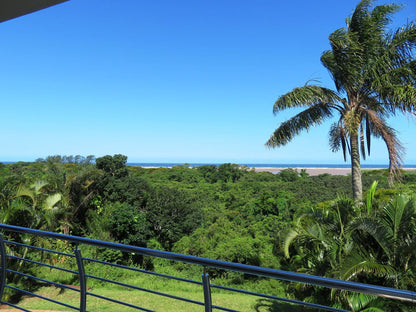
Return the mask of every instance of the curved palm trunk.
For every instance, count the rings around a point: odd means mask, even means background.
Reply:
[[[360,158],[359,149],[358,134],[353,134],[350,136],[351,156],[351,167],[352,179],[353,197],[354,201],[358,201],[362,199],[362,186],[361,173]]]

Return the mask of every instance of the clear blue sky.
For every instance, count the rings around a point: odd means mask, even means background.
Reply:
[[[0,161],[30,161],[50,155],[103,155],[120,153],[128,156],[130,162],[329,163],[344,163],[341,153],[332,153],[328,146],[329,123],[302,134],[284,148],[269,150],[264,145],[273,130],[294,112],[272,116],[272,106],[277,97],[312,79],[319,79],[323,85],[333,88],[329,75],[320,62],[320,54],[329,47],[328,34],[345,25],[345,20],[359,1],[345,0],[341,1],[215,0],[204,1],[184,0],[157,0],[153,1],[131,0],[71,0],[62,4],[0,24],[0,36],[2,41],[0,87],[2,111],[0,126],[1,147]],[[390,121],[407,150],[406,164],[416,164],[416,121],[408,116]],[[407,6],[395,17],[396,26],[416,18],[416,3],[412,0],[400,1]],[[387,153],[383,143],[374,141],[372,156],[363,164],[388,164]]]

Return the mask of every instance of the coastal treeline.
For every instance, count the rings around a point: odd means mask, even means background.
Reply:
[[[0,222],[14,225],[99,239],[198,256],[291,271],[412,290],[416,289],[416,205],[415,198],[416,172],[403,171],[399,182],[389,188],[388,170],[363,171],[364,200],[358,203],[352,199],[351,176],[333,176],[329,174],[310,176],[304,171],[285,169],[278,173],[260,172],[236,164],[206,165],[198,167],[183,165],[170,168],[145,168],[127,165],[127,157],[122,154],[97,158],[51,156],[32,163],[19,162],[10,164],[0,164]],[[270,290],[277,289],[292,298],[361,311],[371,307],[379,309],[373,311],[406,311],[407,305],[388,305],[384,300],[366,296],[332,292],[324,289],[290,284],[277,286],[243,277],[232,282]],[[132,258],[116,252],[102,252],[94,255],[102,260],[135,265],[148,269],[153,269],[159,265],[150,259],[137,256]],[[222,278],[225,272],[209,272],[213,278]],[[15,253],[24,252],[16,247]],[[175,267],[179,272],[187,269]]]

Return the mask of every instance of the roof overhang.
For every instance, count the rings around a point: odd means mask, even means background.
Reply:
[[[69,0],[0,0],[0,23],[17,17],[37,11],[63,2],[68,1]]]

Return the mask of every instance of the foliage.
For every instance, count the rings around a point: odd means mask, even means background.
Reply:
[[[151,237],[150,226],[146,218],[146,213],[138,211],[134,207],[124,203],[117,202],[113,204],[107,204],[105,213],[112,216],[108,220],[108,225],[112,238],[121,243],[126,244],[144,247],[146,246],[146,241]]]
[[[165,187],[163,188],[156,188],[150,193],[146,203],[146,218],[151,225],[151,229],[155,238],[160,242],[162,246],[168,250],[172,248],[173,244],[182,237],[191,233],[202,224],[203,220],[202,210],[198,205],[196,198],[192,198],[183,191],[180,191]]]
[[[416,282],[415,270],[416,258],[415,244],[416,234],[416,203],[414,197],[397,194],[393,196],[387,204],[383,201],[377,202],[375,188],[377,184],[375,182],[368,193],[366,203],[356,205],[351,199],[340,198],[328,205],[323,205],[298,218],[293,228],[288,231],[283,242],[283,248],[285,255],[291,260],[287,264],[289,269],[301,267],[304,272],[311,274],[367,283],[373,283],[390,287],[413,290]],[[358,311],[383,307],[383,300],[362,295],[358,295],[342,292],[332,296],[341,308],[348,308]],[[294,287],[287,290],[298,297],[307,297],[320,298],[325,295],[319,289],[306,291]],[[385,304],[382,311],[400,311],[397,305],[387,308]]]
[[[91,164],[95,161],[95,157],[92,155],[90,155],[86,157],[79,155],[74,155],[76,156],[70,155],[65,155],[63,156],[59,155],[55,155],[53,156],[49,156],[44,159],[40,158],[36,159],[37,164],[38,163],[51,163],[72,164],[81,164],[79,165]]]
[[[0,218],[7,223],[55,231],[63,231],[62,224],[68,224],[70,233],[93,238],[223,260],[370,283],[412,289],[416,283],[414,279],[415,265],[414,252],[414,190],[415,172],[407,171],[403,173],[403,179],[391,189],[388,184],[388,172],[384,170],[368,170],[363,173],[363,186],[369,193],[362,205],[354,203],[349,185],[352,176],[333,176],[328,174],[309,176],[292,169],[283,170],[277,174],[258,172],[237,165],[160,168],[129,167],[123,154],[98,158],[99,165],[44,162],[11,164],[0,166]],[[284,291],[294,298],[354,309],[374,309],[382,304],[389,311],[385,302],[307,286],[300,287],[289,284]],[[158,266],[165,265],[149,258],[85,248],[82,253],[102,260],[125,264],[137,264],[147,269]],[[255,281],[244,275],[235,275],[213,270],[209,275],[221,279],[227,277],[232,281],[253,290],[259,287],[273,287],[260,279]],[[47,239],[31,242],[38,246],[65,250],[72,246],[52,245]],[[175,265],[173,269],[188,274],[193,272],[186,265]],[[39,259],[47,263],[66,262],[60,257]],[[111,271],[99,272],[100,268],[91,266],[92,271],[102,274],[118,274]],[[13,252],[22,255],[30,251],[17,248]],[[30,238],[15,236],[17,242]],[[376,189],[374,181],[379,181]]]
[[[221,260],[254,265],[260,265],[260,259],[259,257],[263,242],[250,235],[247,230],[239,227],[234,224],[227,218],[222,217],[207,228],[199,228],[190,236],[183,237],[174,247],[175,252]]]
[[[202,175],[206,182],[210,183],[214,183],[219,181],[226,182],[230,181],[231,182],[235,182],[241,178],[245,173],[245,169],[238,165],[229,163],[225,163],[218,166],[214,165],[205,165],[196,168]]]

